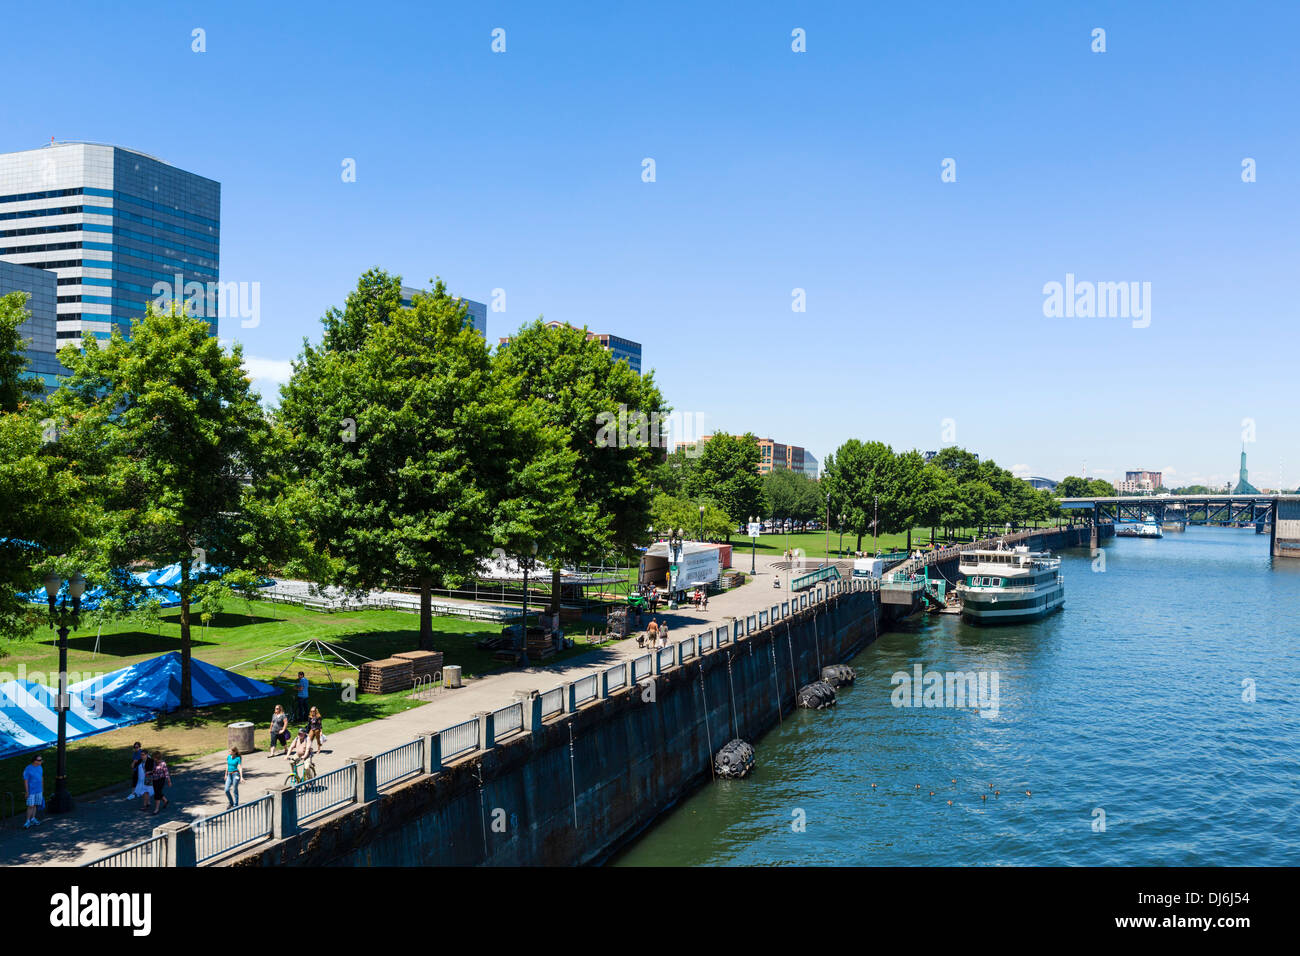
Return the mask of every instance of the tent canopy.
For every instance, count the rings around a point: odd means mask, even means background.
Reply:
[[[156,714],[173,711],[180,706],[180,653],[176,651],[69,686],[68,738],[69,742],[152,719]],[[57,742],[57,690],[25,680],[13,680],[0,684],[0,758],[50,747]],[[276,696],[282,691],[269,684],[239,675],[197,659],[191,659],[191,686],[195,707],[206,707]]]

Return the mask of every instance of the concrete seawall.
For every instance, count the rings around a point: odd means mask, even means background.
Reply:
[[[856,590],[845,593],[621,690],[459,761],[430,776],[419,776],[313,825],[311,829],[257,848],[226,865],[384,866],[487,865],[576,865],[600,863],[711,776],[711,756],[727,741],[737,736],[753,742],[793,711],[796,690],[819,677],[822,666],[849,661],[876,638],[890,620],[913,609],[881,606],[876,591]],[[1090,530],[1084,528],[1036,533],[1028,544],[1054,549],[1089,544]],[[950,578],[956,575],[956,557],[938,566]]]

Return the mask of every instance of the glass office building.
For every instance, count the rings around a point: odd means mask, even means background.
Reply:
[[[0,154],[0,259],[54,272],[57,278],[57,338],[62,345],[89,335],[106,339],[115,327],[127,333],[131,320],[143,317],[147,302],[158,300],[163,285],[187,301],[190,313],[206,317],[216,335],[219,295],[220,184],[128,148],[88,143],[60,143],[24,151]]]
[[[469,323],[486,338],[487,332],[487,308],[485,304],[470,299],[461,299],[466,305],[469,316]],[[413,296],[422,291],[429,291],[403,285],[401,289],[401,303],[404,308],[411,308]]]
[[[30,316],[19,328],[19,336],[27,342],[24,354],[29,364],[28,373],[41,378],[47,393],[57,388],[57,377],[68,374],[56,358],[57,344],[57,276],[52,272],[0,260],[0,297],[15,292],[27,293],[26,308]]]

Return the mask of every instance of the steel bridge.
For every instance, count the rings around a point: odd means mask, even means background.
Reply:
[[[1270,552],[1276,556],[1300,558],[1300,494],[1224,494],[1140,496],[1111,496],[1062,498],[1059,505],[1065,513],[1082,519],[1094,525],[1110,522],[1140,522],[1150,515],[1159,523],[1182,522],[1193,524],[1211,524],[1246,527],[1253,526],[1256,532],[1270,535]]]

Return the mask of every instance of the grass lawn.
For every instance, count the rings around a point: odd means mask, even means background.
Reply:
[[[153,721],[115,730],[69,744],[69,784],[75,796],[127,781],[131,743],[136,740],[163,753],[172,766],[225,749],[228,723],[249,719],[257,725],[257,747],[266,747],[270,714],[278,701],[292,714],[292,682],[298,669],[304,670],[312,686],[311,701],[323,711],[325,735],[420,705],[405,691],[388,695],[358,695],[353,702],[344,701],[341,680],[356,677],[353,671],[331,666],[332,683],[323,664],[298,661],[277,679],[292,657],[287,654],[262,664],[238,668],[238,673],[283,687],[283,696],[199,710],[189,715],[162,715]],[[249,614],[229,612],[216,617],[205,633],[200,626],[191,631],[194,658],[229,669],[251,659],[314,637],[331,644],[350,656],[378,659],[418,648],[418,614],[389,610],[323,613],[292,606],[252,602]],[[118,622],[104,626],[97,657],[95,627],[84,625],[69,637],[68,669],[81,679],[108,672],[179,649],[179,613],[167,611],[158,630],[142,630],[139,622]],[[500,634],[500,625],[442,616],[433,620],[435,649],[444,652],[444,664],[460,664],[465,677],[478,677],[503,665],[473,645],[482,636]],[[0,641],[0,669],[16,677],[22,664],[29,680],[39,671],[50,686],[57,684],[57,637],[47,629],[24,641]],[[31,760],[30,754],[0,760],[0,800],[8,790],[22,797],[21,770]],[[549,664],[596,647],[580,640],[573,647],[549,659]],[[584,621],[565,626],[566,634],[581,634],[598,625]],[[53,748],[46,752],[47,780],[52,788],[55,759]],[[243,610],[242,601],[226,605]]]
[[[780,555],[788,548],[802,548],[806,557],[819,558],[828,556],[826,531],[817,532],[763,535],[758,538],[756,550],[767,555]],[[852,557],[857,545],[857,536],[846,532],[843,536],[843,554],[840,549],[841,536],[833,528],[830,533],[830,557]],[[905,534],[881,534],[875,547],[884,552],[906,550],[907,538]],[[742,558],[751,551],[751,539],[733,535],[733,565],[739,567]],[[930,544],[930,528],[917,528],[912,531],[912,548],[926,550]],[[861,550],[868,554],[873,553],[872,537],[868,534],[863,536]],[[976,529],[965,529],[958,533],[967,541],[976,533]],[[936,537],[942,542],[942,529],[936,529]]]

